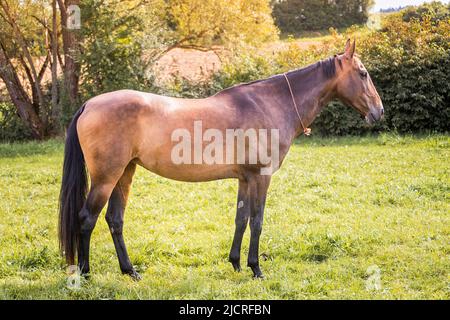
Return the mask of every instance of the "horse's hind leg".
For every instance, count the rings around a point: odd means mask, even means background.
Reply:
[[[122,176],[116,185],[109,200],[107,212],[105,218],[109,226],[119,261],[120,268],[123,274],[128,274],[135,280],[141,280],[140,276],[133,267],[130,261],[124,241],[123,236],[124,213],[132,181],[132,178],[135,172],[136,164],[131,162],[126,168]]]
[[[90,272],[89,261],[89,248],[91,235],[99,215],[106,203],[115,184],[101,183],[93,182],[86,201],[79,215],[80,228],[78,250],[78,264],[82,274],[86,275]]]

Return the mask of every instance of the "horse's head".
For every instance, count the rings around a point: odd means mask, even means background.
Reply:
[[[364,116],[367,122],[371,124],[381,119],[384,113],[383,105],[379,95],[366,69],[359,58],[355,54],[355,40],[352,45],[348,38],[344,53],[337,57],[340,67],[340,71],[338,75],[337,88],[337,97],[344,103],[351,106]]]

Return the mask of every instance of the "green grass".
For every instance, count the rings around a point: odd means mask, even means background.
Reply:
[[[133,263],[143,275],[143,280],[137,283],[120,274],[113,244],[104,219],[100,218],[92,238],[91,267],[93,276],[78,290],[68,290],[63,260],[58,254],[56,234],[58,197],[63,148],[61,141],[54,140],[43,143],[0,144],[0,299],[7,299],[156,299],[218,299],[311,299],[315,298],[360,299],[446,299],[450,298],[449,273],[450,267],[449,136],[411,137],[382,135],[378,137],[328,139],[316,138],[300,139],[292,148],[280,171],[273,178],[269,194],[261,243],[262,268],[266,276],[265,280],[254,280],[248,267],[240,273],[234,273],[227,259],[234,229],[234,218],[237,183],[232,180],[196,184],[175,182],[158,177],[142,169],[138,169],[125,219],[125,238]],[[373,264],[381,270],[381,286],[378,290],[365,288]],[[249,235],[247,230],[244,240],[242,261],[245,266]]]

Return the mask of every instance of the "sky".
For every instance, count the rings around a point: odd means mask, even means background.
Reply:
[[[375,5],[372,9],[372,12],[377,12],[381,9],[385,9],[393,7],[395,8],[400,6],[413,5],[417,5],[421,4],[425,2],[430,2],[432,1],[416,0],[393,0],[395,1],[389,0],[375,0]],[[450,0],[442,0],[440,1],[447,4]]]

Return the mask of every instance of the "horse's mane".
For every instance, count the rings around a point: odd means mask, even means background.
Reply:
[[[307,73],[312,70],[320,68],[327,79],[331,78],[336,74],[336,70],[335,59],[338,56],[336,55],[328,58],[317,62],[302,68],[297,69],[285,72],[287,74],[292,74],[299,75]],[[264,79],[260,79],[244,83],[237,84],[231,87],[225,89],[219,92],[219,93],[233,89],[252,85],[263,82],[269,81],[283,76],[283,74],[277,74]],[[340,59],[338,63],[341,63]]]

